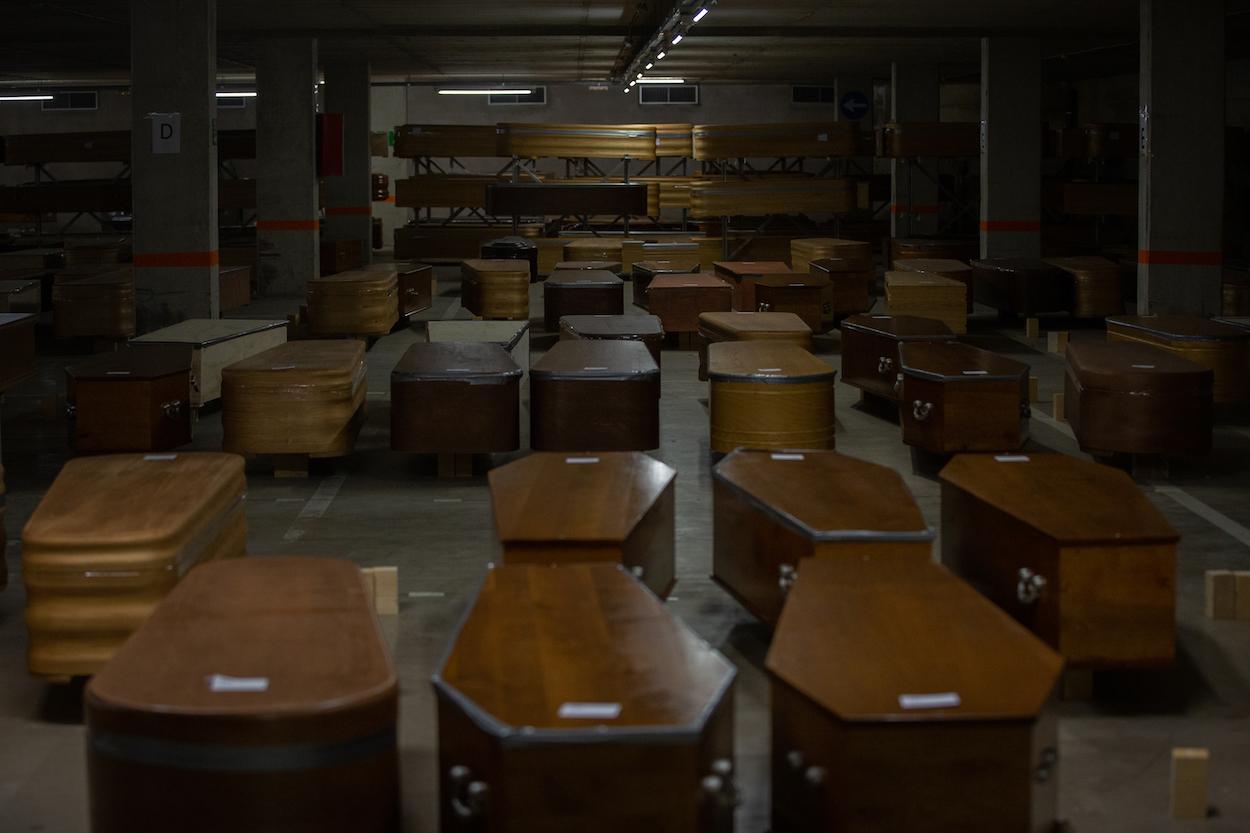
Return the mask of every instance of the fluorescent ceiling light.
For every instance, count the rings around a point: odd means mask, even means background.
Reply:
[[[650,84],[664,84],[677,85],[684,84],[684,79],[678,78],[641,78],[637,83]]]
[[[683,39],[683,35],[679,33],[672,38],[671,44],[675,45],[679,44]]]
[[[656,61],[661,60],[665,57],[667,53],[663,51],[662,51],[657,54],[656,59]]]
[[[532,89],[519,89],[440,89],[437,91],[439,95],[494,95],[498,94],[507,95],[527,95],[532,93]]]
[[[0,101],[7,102],[40,101],[46,101],[53,100],[54,96],[50,94],[28,94],[26,95],[0,95]]]
[[[257,91],[219,91],[215,93],[217,98],[253,98],[257,97]]]
[[[629,93],[629,87],[627,87],[623,89],[624,94],[625,93]]]
[[[704,7],[699,10],[697,14],[693,18],[693,22],[696,23],[703,19],[709,12],[708,8]]]
[[[649,70],[653,68],[654,64],[653,62],[648,62],[645,66],[645,70]]]
[[[636,85],[637,81],[631,81],[629,84],[630,87],[632,87]]]

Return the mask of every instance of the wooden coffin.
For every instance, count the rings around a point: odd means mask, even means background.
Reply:
[[[198,408],[221,397],[221,376],[223,367],[287,342],[287,329],[285,321],[241,319],[190,319],[140,336],[131,341],[131,345],[140,348],[181,346],[190,352],[191,371],[190,408]]]
[[[246,535],[244,461],[238,456],[216,453],[110,455],[68,460],[22,532],[22,572],[27,594],[28,666],[33,675],[59,679],[95,674],[178,581],[198,563],[245,554]]]
[[[507,181],[498,176],[462,174],[424,174],[395,181],[395,206],[418,209],[430,207],[439,208],[467,208],[486,209],[488,186]]]
[[[404,262],[378,263],[366,267],[366,271],[381,272],[394,272],[397,280],[398,316],[402,319],[407,319],[416,314],[430,308],[436,287],[436,281],[433,271],[433,267],[427,264]]]
[[[97,833],[155,833],[161,831],[266,833],[283,829],[328,833],[347,830],[390,833],[399,823],[398,684],[358,567],[340,559],[276,556],[207,564],[190,573],[89,684],[84,696],[91,829]]]
[[[672,275],[697,273],[701,267],[696,258],[678,258],[674,259],[636,261],[632,267],[632,296],[634,305],[647,309],[647,291],[651,282],[657,275],[666,274]]]
[[[874,268],[871,244],[862,241],[833,238],[797,238],[790,241],[790,265],[795,272],[807,272],[812,261],[823,259],[836,261],[839,267],[830,271],[861,272],[871,272]]]
[[[979,243],[976,237],[928,238],[919,237],[915,238],[896,238],[891,240],[890,253],[890,262],[911,258],[948,259],[966,262],[978,256]]]
[[[461,305],[477,317],[485,319],[529,320],[529,296],[530,270],[527,262],[515,260],[491,260],[472,259],[464,261],[461,267]]]
[[[975,122],[969,123],[943,122],[892,122],[876,130],[876,156],[893,159],[974,157],[980,155],[980,124]]]
[[[856,209],[856,184],[848,179],[826,178],[784,178],[751,180],[703,180],[690,183],[690,216],[696,218],[714,218],[740,216],[759,216],[773,214],[846,214]]]
[[[42,283],[37,276],[32,279],[0,280],[0,313],[27,313],[38,314],[41,310]]]
[[[706,312],[733,310],[733,289],[728,283],[713,275],[701,273],[687,274],[657,274],[650,282],[646,290],[646,308],[660,319],[666,333],[697,333],[699,314]]]
[[[714,274],[733,287],[733,309],[740,311],[758,311],[758,305],[755,298],[754,286],[757,279],[764,274],[789,274],[793,271],[783,261],[716,261],[713,265]]]
[[[661,364],[661,353],[664,331],[659,318],[653,315],[567,315],[560,318],[560,339],[574,339],[639,342],[645,346],[659,368]]]
[[[1074,307],[1074,283],[1070,273],[1043,260],[1023,258],[992,258],[971,261],[976,301],[1006,314],[1035,317],[1042,313],[1071,312]]]
[[[659,447],[659,417],[660,371],[647,348],[639,342],[594,340],[561,340],[554,345],[533,366],[531,373],[531,443],[534,450],[557,451],[600,450],[647,450]]]
[[[134,336],[136,331],[134,276],[128,267],[104,271],[95,270],[95,274],[84,276],[78,273],[58,273],[53,286],[54,332],[57,338],[90,337],[108,339],[122,339]]]
[[[775,625],[802,559],[817,557],[858,557],[879,555],[921,563],[930,561],[934,536],[900,475],[895,470],[830,451],[794,451],[778,452],[738,449],[723,459],[713,470],[713,578],[753,614],[769,625]]]
[[[767,340],[793,343],[810,352],[812,345],[812,330],[799,316],[789,312],[707,312],[699,314],[699,379],[705,382],[708,378],[708,348],[710,344],[728,341],[750,341]]]
[[[621,263],[622,238],[612,238],[589,237],[569,241],[564,245],[562,261],[603,261]]]
[[[1061,197],[1061,211],[1066,214],[1082,216],[1102,215],[1128,217],[1136,216],[1138,212],[1138,185],[1134,182],[1066,182],[1062,184]]]
[[[519,420],[521,370],[502,346],[489,343],[434,342],[413,344],[403,355],[391,374],[391,448],[396,451],[442,454],[468,454],[513,451],[520,447]]]
[[[902,376],[900,418],[905,443],[936,454],[1017,450],[1027,441],[1031,411],[1028,392],[1028,366],[987,351],[954,341],[936,342],[910,342],[899,344],[899,366]]]
[[[539,278],[539,245],[537,241],[518,236],[509,236],[483,243],[480,251],[481,259],[487,260],[506,259],[522,260],[528,263],[530,268],[530,279],[531,283],[537,282]]]
[[[363,264],[363,252],[360,240],[333,240],[321,239],[319,244],[320,248],[320,275],[324,277],[361,268]]]
[[[617,261],[597,260],[581,260],[579,261],[561,261],[554,264],[552,272],[577,271],[605,271],[618,276],[621,269],[621,263]]]
[[[856,315],[848,318],[841,323],[842,382],[860,389],[862,393],[898,403],[901,393],[900,375],[901,360],[898,349],[902,343],[917,341],[953,341],[955,336],[947,325],[939,320],[908,316],[874,315]]]
[[[664,608],[663,604],[619,568],[605,563],[567,566],[511,565],[491,569],[434,682],[438,705],[440,812],[443,833],[554,833],[561,830],[603,833],[727,833],[733,829],[733,666]]]
[[[36,315],[24,313],[0,313],[0,393],[34,376],[38,369],[36,349]]]
[[[395,138],[392,155],[399,158],[454,157],[459,158],[507,156],[511,154],[503,150],[499,132],[495,125],[454,125],[408,124],[396,127],[394,132]]]
[[[1099,318],[1123,314],[1125,304],[1122,296],[1120,266],[1105,258],[1094,256],[1075,256],[1046,259],[1047,263],[1063,271],[1070,276],[1073,284],[1072,315],[1081,318]]]
[[[126,348],[118,351],[98,354],[66,368],[67,398],[72,414],[72,444],[77,453],[164,451],[191,442],[191,349],[181,346],[167,346],[162,348]]]
[[[833,326],[832,306],[827,302],[833,285],[828,277],[808,273],[792,272],[790,273],[762,275],[754,279],[754,291],[756,307],[759,311],[789,312],[798,316],[813,332],[823,332]]]
[[[714,453],[727,453],[739,447],[765,449],[833,449],[835,442],[835,369],[796,344],[771,340],[752,340],[708,344],[710,450]]]
[[[636,264],[647,262],[658,262],[680,267],[682,272],[700,272],[704,244],[690,239],[666,240],[645,240],[623,239],[620,253],[622,272],[627,274],[632,273]]]
[[[1081,341],[1069,343],[1066,353],[1064,414],[1084,452],[1100,454],[1122,453],[1148,455],[1209,453],[1212,444],[1214,371],[1159,347],[1137,342],[1109,341],[1097,342]]]
[[[249,265],[240,266],[222,266],[219,271],[218,279],[219,293],[219,308],[224,313],[245,306],[251,302],[253,274],[253,267]]]
[[[656,159],[656,131],[655,125],[556,124],[503,123],[498,126],[501,133],[503,155],[527,158],[625,158],[647,160]]]
[[[822,305],[822,320],[821,331],[826,332],[833,328],[837,322],[849,315],[866,312],[872,308],[874,301],[873,290],[876,279],[875,271],[871,267],[866,270],[857,270],[850,268],[856,262],[839,258],[819,258],[808,262],[809,273],[829,279]]]
[[[634,204],[627,209],[631,216],[654,218],[659,218],[661,205],[660,194],[662,177],[639,177],[631,176],[627,181],[622,177],[582,176],[552,181],[560,183],[601,185],[605,183],[622,184],[628,184],[634,186],[643,186],[645,190],[645,205]],[[614,220],[618,212],[608,212],[607,219]]]
[[[656,158],[689,158],[693,156],[693,124],[677,124],[656,124]]]
[[[601,452],[569,454],[537,452],[488,473],[496,530],[506,564],[565,564],[606,561],[619,563],[659,596],[666,597],[675,583],[675,470],[641,452]]]
[[[544,326],[548,332],[559,332],[561,317],[568,315],[622,315],[624,311],[624,282],[614,273],[602,270],[587,270],[557,269],[544,281]]]
[[[881,553],[855,558],[814,558],[802,562],[765,661],[772,681],[772,829],[808,833],[897,833],[1049,833],[1055,826],[1059,780],[1057,720],[1042,712],[1058,681],[1063,659],[941,566]]]
[[[855,156],[858,150],[858,126],[850,122],[796,122],[788,123],[694,125],[692,129],[692,155],[698,161],[710,161],[748,157],[832,157]]]
[[[961,336],[967,332],[967,287],[964,283],[932,273],[918,272],[890,271],[885,274],[884,282],[887,309],[890,315],[928,318],[941,321],[955,333]]]
[[[1240,403],[1250,399],[1250,332],[1232,325],[1193,316],[1172,315],[1154,316],[1129,315],[1107,318],[1107,339],[1113,341],[1134,341],[1159,347],[1214,371],[1213,397],[1216,404]]]
[[[1171,664],[1175,650],[1176,551],[1179,535],[1124,471],[1055,452],[1023,455],[959,455],[942,470],[942,560],[1065,657],[1073,667],[1123,667]]]
[[[310,330],[314,336],[381,336],[389,333],[398,321],[399,313],[398,278],[394,267],[386,269],[356,269],[314,279],[308,282],[307,297]]]
[[[896,260],[893,269],[903,272],[918,272],[937,275],[952,280],[959,281],[965,285],[965,312],[971,314],[974,307],[974,275],[972,267],[962,261],[938,258],[903,258]]]
[[[363,418],[367,386],[364,342],[356,340],[309,340],[288,342],[228,366],[222,370],[222,407],[223,449],[244,455],[275,454],[306,455],[310,457],[341,457],[350,453]]]

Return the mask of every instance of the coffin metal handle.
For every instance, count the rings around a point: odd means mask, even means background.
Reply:
[[[933,409],[933,403],[929,402],[923,402],[916,399],[913,403],[913,416],[916,421],[924,421],[929,417]]]
[[[450,768],[449,773],[451,792],[450,804],[457,818],[468,820],[481,817],[485,813],[489,788],[485,782],[473,779],[471,771],[467,766],[457,765]]]
[[[723,757],[712,761],[712,773],[704,777],[701,782],[702,789],[707,794],[721,807],[727,809],[735,808],[741,803],[740,794],[733,778],[733,762]]]
[[[1023,419],[1031,419],[1031,404],[1027,401],[1021,401],[1020,406],[1020,414]]]
[[[1035,780],[1039,783],[1044,783],[1049,780],[1058,761],[1058,753],[1056,748],[1047,746],[1042,751],[1038,765],[1035,770],[1034,774]]]
[[[879,374],[887,374],[893,367],[894,362],[892,358],[884,356],[879,357],[878,370]]]
[[[805,758],[802,752],[797,750],[793,750],[786,754],[786,762],[794,772],[801,774],[803,780],[806,785],[815,788],[822,786],[827,778],[827,769],[819,766],[807,766]]]
[[[757,311],[762,312],[766,312],[771,311],[771,305],[766,302],[760,302],[757,306]]]
[[[783,594],[787,594],[795,583],[797,576],[796,568],[792,565],[782,563],[779,568],[778,586]]]
[[[1020,568],[1017,575],[1018,579],[1016,591],[1017,597],[1020,602],[1027,605],[1034,604],[1039,600],[1048,581],[1044,577],[1027,568]]]
[[[644,567],[640,565],[634,565],[629,568],[631,573],[636,579],[641,580],[644,578],[645,572]]]
[[[897,395],[901,393],[904,380],[904,377],[902,373],[897,373],[893,387],[893,392]]]
[[[66,417],[71,420],[76,418],[77,410],[76,404],[71,402],[66,402],[65,409]]]
[[[180,400],[173,400],[162,405],[162,409],[166,417],[170,419],[178,419],[181,415],[183,404]]]

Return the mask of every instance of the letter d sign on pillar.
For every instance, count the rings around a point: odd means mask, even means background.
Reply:
[[[157,154],[180,154],[180,113],[152,113],[148,115],[152,122],[152,153]]]

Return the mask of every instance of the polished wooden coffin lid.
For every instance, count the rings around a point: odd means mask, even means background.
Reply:
[[[1150,390],[1160,396],[1212,395],[1214,371],[1160,347],[1138,342],[1114,341],[1081,341],[1068,343],[1066,359],[1076,377],[1084,388],[1130,393]]]
[[[191,369],[191,348],[172,345],[159,348],[127,348],[117,351],[98,354],[65,368],[68,378],[77,381],[125,381],[130,380],[147,381],[180,373],[189,373]]]
[[[886,272],[884,279],[887,287],[953,287],[966,288],[966,284],[960,281],[945,277],[941,274],[930,272],[912,272],[899,270]]]
[[[690,274],[699,272],[699,265],[688,261],[666,260],[648,260],[646,261],[636,261],[633,265],[633,272],[650,275],[675,274]]]
[[[36,319],[36,315],[29,313],[0,313],[0,329],[12,326],[22,325],[28,323],[34,323]]]
[[[1027,454],[959,454],[941,470],[939,479],[1002,511],[1064,545],[1103,543],[1125,544],[1176,543],[1179,535],[1124,471],[1059,453],[1031,453]]]
[[[239,505],[246,490],[243,458],[233,454],[194,452],[180,453],[104,455],[71,459],[66,463],[23,529],[23,570],[28,571],[178,568],[178,560],[194,556],[194,533]]]
[[[601,269],[588,269],[584,270],[566,269],[562,270],[556,269],[546,280],[546,285],[550,286],[577,287],[615,287],[624,285],[622,279],[612,272]]]
[[[508,274],[523,273],[529,281],[530,265],[528,260],[510,259],[467,259],[462,262],[463,269],[479,275],[486,274]]]
[[[464,381],[472,383],[503,382],[509,379],[519,379],[523,372],[509,353],[498,344],[486,342],[429,342],[412,344],[391,372],[392,381]]]
[[[937,564],[885,555],[861,555],[852,557],[803,559],[788,595],[766,659],[767,671],[843,721],[876,723],[1031,720],[1039,714],[1055,686],[1063,663],[1062,658],[982,595]]]
[[[387,293],[396,291],[399,273],[392,267],[387,269],[356,269],[319,277],[309,281],[308,287],[310,291],[326,295],[357,296],[363,293]]]
[[[939,320],[915,316],[899,316],[872,314],[858,314],[846,318],[840,325],[841,330],[851,330],[900,341],[955,340],[955,335],[945,323]]]
[[[812,540],[832,542],[931,541],[934,537],[909,490],[896,470],[831,451],[776,451],[737,449],[715,466],[712,477],[761,511]]]
[[[620,339],[625,340],[663,337],[664,333],[660,319],[653,315],[566,315],[561,318],[561,329],[587,339]]]
[[[394,728],[397,681],[358,567],[341,559],[276,556],[210,562],[195,568],[181,581],[90,683],[84,697],[91,732],[111,731],[156,738],[254,746],[276,742],[329,742],[354,739]]]
[[[647,288],[648,293],[664,289],[693,288],[731,289],[730,284],[712,274],[692,272],[685,273],[661,273],[656,275]]]
[[[583,271],[600,272],[606,272],[613,275],[620,270],[622,264],[618,261],[596,260],[583,260],[581,261],[564,261],[558,262],[554,265],[553,272],[548,281],[558,273]]]
[[[465,321],[448,320],[444,321],[429,321],[426,325],[426,337],[429,342],[461,341],[466,342],[485,342],[499,344],[509,351],[516,347],[529,329],[530,325],[529,321]]]
[[[715,311],[699,313],[699,322],[700,330],[706,333],[720,335],[732,340],[764,339],[778,336],[789,337],[811,335],[811,330],[798,315],[788,312],[750,312]]]
[[[899,347],[901,369],[904,373],[943,381],[950,380],[973,381],[1000,381],[1006,379],[1018,379],[1028,373],[1028,366],[997,354],[955,341],[914,341],[901,343]]]
[[[639,342],[624,340],[562,340],[553,345],[531,368],[531,379],[633,379],[658,378],[660,370],[647,347]]]
[[[725,275],[738,279],[745,277],[756,276],[767,274],[788,273],[792,271],[789,265],[780,261],[714,261],[713,266],[716,273]]]
[[[1004,257],[998,258],[979,259],[971,261],[971,265],[974,269],[1022,277],[1055,279],[1064,275],[1063,271],[1045,260],[1029,258],[1014,258]]]
[[[718,342],[708,345],[708,376],[714,382],[791,383],[832,382],[837,372],[829,365],[798,345],[785,341],[760,340]]]
[[[827,275],[798,272],[787,272],[783,273],[771,273],[760,276],[756,279],[756,285],[779,288],[790,287],[810,287],[817,288],[826,286],[830,283],[830,279]]]
[[[972,267],[966,263],[958,260],[946,258],[904,258],[895,260],[893,268],[898,271],[931,273],[940,275],[959,274],[971,275]]]
[[[1127,315],[1106,318],[1107,328],[1139,332],[1159,340],[1180,342],[1195,341],[1250,341],[1250,331],[1230,324],[1197,316],[1175,315]]]
[[[547,732],[603,743],[616,733],[699,732],[734,680],[735,670],[727,660],[665,609],[661,601],[616,564],[572,564],[556,566],[510,565],[491,568],[443,666],[432,682],[440,692],[454,700],[481,728],[500,736],[517,735],[519,740]]]
[[[872,247],[869,242],[837,238],[796,238],[791,241],[792,251],[797,250],[803,252],[829,252],[832,259],[856,257],[871,257]]]
[[[394,261],[396,262],[374,263],[361,267],[365,271],[384,272],[393,271],[399,276],[408,276],[433,269],[433,265],[411,261]]]
[[[132,343],[153,344],[189,344],[203,348],[241,337],[265,331],[286,327],[288,322],[276,320],[241,319],[188,319],[178,323],[131,339]]]
[[[675,470],[641,452],[590,452],[583,454],[536,452],[492,471],[488,475],[497,534],[501,542],[535,542],[568,541],[619,542],[625,540],[677,476]]]
[[[223,381],[228,380],[247,385],[308,386],[355,385],[364,378],[365,358],[365,342],[353,339],[332,340],[303,340],[287,342],[230,365],[223,369]]]

